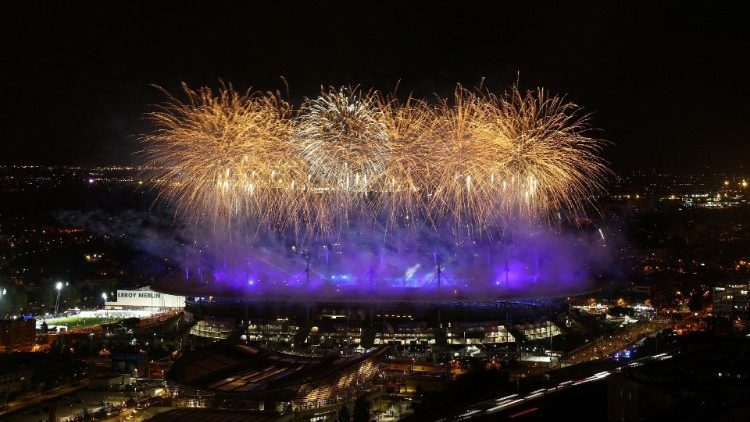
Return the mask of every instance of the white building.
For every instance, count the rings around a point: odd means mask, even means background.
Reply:
[[[135,290],[117,290],[116,300],[106,302],[106,309],[115,310],[132,310],[139,309],[155,311],[158,310],[165,310],[185,307],[185,297],[172,295],[153,291],[148,286]]]
[[[713,302],[713,314],[721,317],[730,318],[736,315],[743,315],[750,312],[750,283],[733,283],[714,287]]]

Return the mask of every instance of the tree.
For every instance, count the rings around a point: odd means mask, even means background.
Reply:
[[[4,291],[4,294],[0,298],[0,317],[10,313],[21,312],[28,304],[28,296],[22,289],[11,286],[6,287],[0,287],[0,291]]]
[[[700,292],[696,292],[691,295],[689,302],[689,310],[693,312],[698,312],[703,310],[706,306],[706,302]]]
[[[350,422],[350,417],[348,409],[345,403],[340,409],[337,416],[337,422]]]
[[[368,422],[370,414],[370,403],[366,399],[364,395],[357,397],[354,405],[353,414],[353,422]]]

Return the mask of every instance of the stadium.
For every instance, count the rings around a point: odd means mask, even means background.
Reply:
[[[357,87],[329,88],[295,108],[277,93],[237,92],[225,85],[216,93],[208,88],[193,90],[184,85],[185,102],[173,97],[146,116],[157,128],[143,137],[148,185],[157,191],[157,204],[173,209],[177,221],[184,223],[182,247],[173,259],[182,269],[183,287],[175,279],[169,283],[179,289],[202,286],[200,297],[224,291],[238,297],[257,296],[302,300],[329,299],[337,296],[392,300],[539,297],[559,296],[585,288],[605,237],[585,215],[593,208],[608,170],[598,154],[603,142],[588,135],[587,117],[573,104],[540,90],[521,92],[516,85],[502,95],[457,86],[453,97],[430,102],[410,97],[406,100]]]
[[[226,339],[202,355],[183,356],[169,378],[222,406],[261,406],[267,393],[298,409],[325,407],[328,402],[305,399],[303,382],[294,381],[298,372],[311,374],[303,379],[328,379],[319,359],[336,359],[337,376],[367,373],[358,383],[366,387],[372,378],[370,362],[386,353],[429,353],[440,360],[454,356],[499,353],[513,345],[547,341],[567,328],[559,316],[569,297],[593,291],[608,254],[604,233],[588,218],[608,171],[598,154],[603,142],[588,135],[587,117],[574,105],[540,90],[521,92],[516,85],[502,95],[457,87],[453,97],[431,102],[414,98],[403,99],[356,87],[328,88],[296,109],[277,93],[237,92],[230,86],[193,90],[184,85],[185,102],[173,97],[147,116],[157,129],[143,137],[148,184],[157,194],[157,204],[175,212],[181,246],[171,259],[181,269],[151,285],[155,291],[187,297],[185,309],[193,340],[209,343]],[[260,360],[264,369],[286,361],[274,376],[239,363]],[[191,374],[206,366],[205,374]],[[232,374],[226,379],[211,373]]]

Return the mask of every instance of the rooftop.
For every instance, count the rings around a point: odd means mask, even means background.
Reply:
[[[328,379],[350,368],[356,367],[372,358],[379,358],[386,348],[372,349],[365,353],[351,357],[338,356],[312,357],[286,354],[239,344],[220,343],[203,350],[187,353],[177,360],[168,375],[168,379],[179,384],[199,390],[225,395],[261,396],[272,395],[276,397],[292,399],[296,396],[298,388],[303,385]]]

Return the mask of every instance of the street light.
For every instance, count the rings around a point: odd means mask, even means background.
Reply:
[[[59,281],[58,281],[55,286],[55,287],[57,291],[57,295],[54,315],[57,316],[59,307],[59,303],[61,291],[63,287],[63,283]]]
[[[106,318],[106,305],[108,297],[107,293],[105,292],[103,292],[101,296],[104,302],[105,316]]]

